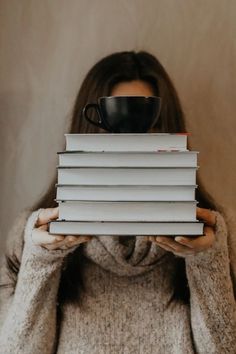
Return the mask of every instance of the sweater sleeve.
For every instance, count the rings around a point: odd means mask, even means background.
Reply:
[[[190,291],[190,304],[191,322],[193,338],[196,350],[198,354],[209,354],[236,353],[236,306],[233,289],[232,279],[230,273],[229,254],[227,238],[228,238],[228,233],[224,218],[218,211],[215,234],[215,243],[211,248],[195,255],[189,255],[185,257],[186,265],[186,270]]]
[[[21,255],[21,261],[19,270],[16,280],[13,279],[5,264],[1,267],[0,306],[1,319],[0,336],[0,354],[10,354],[14,353],[25,354],[52,354],[56,338],[56,319],[57,295],[59,286],[61,269],[64,257],[70,252],[74,250],[77,246],[64,250],[48,250],[38,245],[34,244],[31,238],[31,234],[41,209],[30,213],[23,231],[24,239]],[[13,237],[18,242],[16,234],[20,237],[20,228],[17,227],[22,221],[21,217],[12,228],[14,235],[9,234],[10,238]],[[8,249],[8,253],[12,254],[15,242]]]

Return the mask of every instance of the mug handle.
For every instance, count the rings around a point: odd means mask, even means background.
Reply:
[[[104,129],[105,128],[102,122],[102,120],[98,104],[94,103],[87,103],[83,109],[82,113],[85,118],[88,121],[92,124],[96,126],[100,127]],[[88,115],[87,113],[90,108],[94,108],[96,111],[99,118],[99,120],[97,122],[92,120]]]

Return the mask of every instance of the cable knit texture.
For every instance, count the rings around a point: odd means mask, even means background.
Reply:
[[[31,235],[40,210],[33,211],[25,210],[19,214],[9,233],[7,241],[7,250],[9,254],[15,254],[22,261],[16,282],[7,269],[4,258],[2,260],[0,284],[0,354],[7,354],[142,354],[213,354],[236,353],[236,309],[234,293],[235,285],[236,259],[235,227],[233,213],[227,220],[217,211],[216,240],[211,248],[203,252],[185,257],[186,271],[190,292],[190,304],[185,304],[178,300],[172,300],[177,265],[179,258],[161,248],[156,244],[148,242],[142,236],[126,238],[115,236],[94,236],[90,242],[67,250],[47,250],[33,243]],[[57,338],[56,326],[57,322],[57,296],[63,259],[72,251],[81,246],[86,257],[85,271],[85,283],[87,290],[83,300],[83,308],[71,303],[61,306],[63,317],[60,327],[60,334]]]

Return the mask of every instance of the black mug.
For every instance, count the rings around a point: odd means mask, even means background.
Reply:
[[[157,123],[160,114],[161,106],[161,98],[156,96],[108,96],[98,98],[98,103],[88,103],[83,109],[83,116],[92,124],[106,130],[111,133],[145,133]],[[98,117],[97,121],[92,120],[88,115],[88,110],[92,108],[96,110]]]

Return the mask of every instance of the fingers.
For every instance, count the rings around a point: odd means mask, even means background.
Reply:
[[[65,236],[63,241],[55,242],[52,244],[44,244],[42,245],[43,247],[48,249],[48,250],[67,249],[71,248],[82,243],[83,243],[87,242],[91,240],[92,236]]]
[[[91,235],[82,235],[84,236],[76,235],[77,236],[71,235],[61,235],[51,234],[48,232],[49,228],[49,223],[50,221],[58,218],[59,214],[59,206],[54,208],[50,208],[42,209],[39,214],[35,227],[32,231],[32,240],[34,244],[39,245],[49,250],[64,249],[70,248],[85,242],[91,241],[92,237]]]
[[[40,213],[39,212],[38,221],[37,219],[36,227],[40,226],[44,224],[46,224],[50,221],[58,218],[59,214],[59,207],[54,207],[56,208],[50,208],[42,209]]]
[[[64,236],[60,235],[53,235],[49,234],[46,230],[47,229],[47,225],[44,225],[38,228],[34,228],[32,231],[32,240],[35,244],[39,245],[44,244],[50,244],[57,241],[62,241],[64,238]]]
[[[214,228],[216,224],[216,218],[217,216],[215,211],[203,208],[197,207],[197,218],[204,221],[204,235],[196,236],[193,238],[181,236],[176,236],[175,238],[166,236],[147,236],[146,239],[152,242],[156,242],[159,246],[167,251],[174,253],[175,255],[184,257],[184,256],[197,253],[209,249],[213,245],[215,241],[215,237]]]
[[[183,245],[175,241],[176,240],[171,237],[160,236],[156,237],[155,242],[163,248],[168,251],[170,251],[174,253],[189,254],[193,254],[194,252],[193,248],[189,246],[183,244]]]
[[[56,208],[52,208],[44,209],[40,212],[36,226],[32,231],[32,240],[34,244],[39,245],[50,250],[61,249],[65,249],[73,247],[82,243],[87,242],[91,240],[92,236],[88,235],[79,236],[69,235],[63,235],[51,234],[48,232],[49,226],[49,221],[54,219],[58,217],[58,207]]]
[[[212,210],[203,208],[196,207],[197,213],[197,218],[198,218],[204,221],[207,225],[211,226],[215,226],[216,222],[216,212]]]
[[[190,247],[194,249],[199,252],[209,248],[212,246],[215,240],[215,235],[213,230],[212,227],[206,226],[204,226],[204,232],[205,236],[200,236],[193,239],[192,239],[185,237],[176,237],[175,240],[179,243],[188,247]]]
[[[164,236],[149,236],[148,239],[153,242],[156,242],[159,246],[167,251],[174,253],[176,255],[183,256],[197,253],[208,249],[213,245],[215,240],[215,236],[213,228],[209,226],[204,226],[204,236],[200,236],[192,238],[188,237],[180,236],[176,236],[175,238]]]

